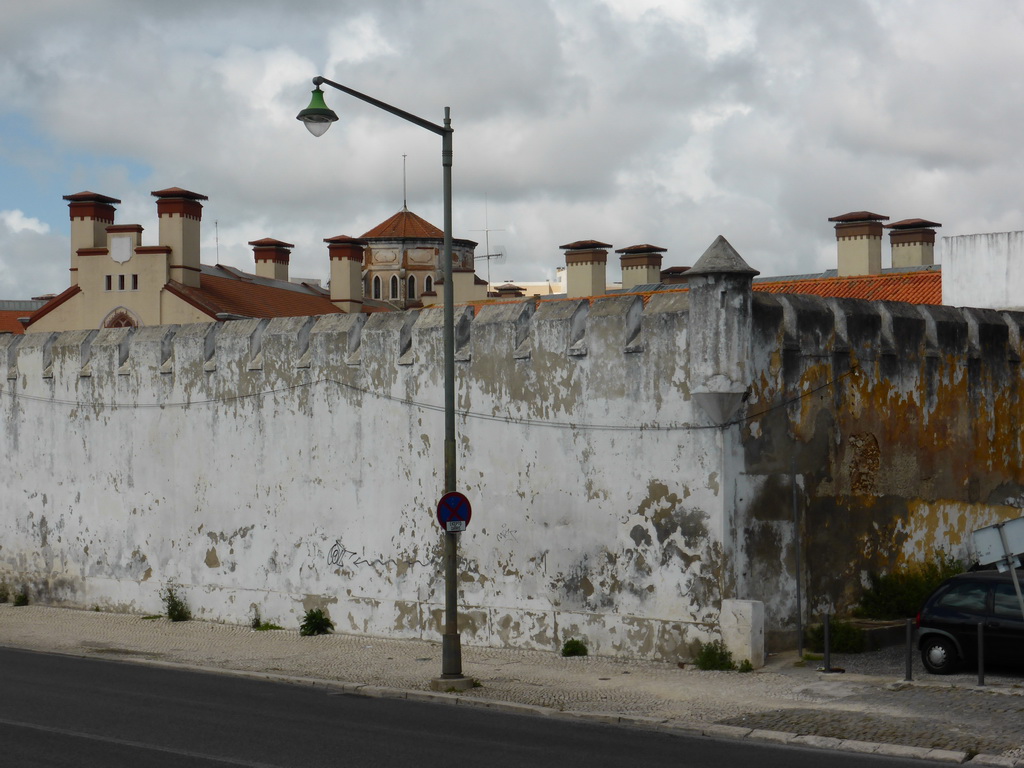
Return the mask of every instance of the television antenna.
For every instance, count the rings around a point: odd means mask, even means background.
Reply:
[[[485,228],[471,231],[474,232],[484,232],[485,236],[485,254],[473,257],[476,260],[486,260],[487,264],[487,275],[488,291],[490,291],[491,285],[491,280],[490,267],[492,261],[499,264],[504,263],[506,255],[504,247],[498,246],[498,250],[492,253],[489,244],[489,235],[492,231],[497,232],[506,231],[503,229],[495,229],[489,228],[488,219],[488,200],[485,194]]]

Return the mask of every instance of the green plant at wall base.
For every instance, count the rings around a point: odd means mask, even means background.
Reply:
[[[167,617],[173,622],[189,621],[192,617],[191,612],[184,598],[180,595],[174,587],[168,586],[162,595]]]
[[[830,624],[830,651],[837,653],[863,653],[866,646],[866,635],[862,629],[842,620],[832,620]],[[818,624],[808,627],[806,634],[806,646],[816,653],[824,653],[824,624]]]
[[[333,631],[334,625],[330,618],[326,615],[322,609],[312,609],[306,611],[303,621],[300,626],[300,635],[305,636],[323,635]]]
[[[694,664],[701,670],[731,671],[737,669],[731,653],[719,639],[708,643],[701,643]]]
[[[574,638],[566,639],[560,654],[564,657],[588,656],[588,651],[587,647],[583,641]]]
[[[749,659],[744,659],[740,664],[738,668],[738,672],[743,673],[748,673],[753,671],[753,666]]]
[[[930,593],[940,584],[948,578],[964,571],[963,563],[940,549],[930,561],[908,564],[888,574],[869,574],[870,586],[866,589],[854,613],[857,617],[887,620],[910,618],[916,616],[918,610]]]
[[[8,602],[10,594],[8,585],[4,582],[0,582],[0,603],[4,603]]]
[[[27,588],[24,588],[20,591],[15,593],[13,603],[15,607],[27,606],[29,603],[29,596]]]

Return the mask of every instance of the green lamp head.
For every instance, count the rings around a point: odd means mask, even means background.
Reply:
[[[339,119],[336,113],[327,107],[322,90],[318,86],[313,90],[309,106],[298,113],[297,119],[303,122],[312,135],[318,137],[324,134],[333,122]]]

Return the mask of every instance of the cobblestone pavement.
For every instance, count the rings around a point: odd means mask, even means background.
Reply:
[[[845,675],[818,672],[818,662],[799,662],[794,653],[771,657],[765,667],[752,673],[706,672],[665,663],[592,657],[568,658],[545,652],[463,646],[463,672],[481,685],[461,694],[429,694],[430,681],[440,673],[440,646],[438,642],[384,639],[341,634],[301,638],[296,630],[254,631],[248,627],[195,621],[172,623],[165,619],[41,606],[17,607],[0,603],[0,646],[105,658],[264,674],[338,684],[359,684],[367,695],[457,696],[462,703],[520,705],[604,720],[733,736],[923,757],[945,761],[1024,766],[1024,674],[987,674],[985,688],[978,688],[976,674],[936,677],[925,674],[915,656],[914,682],[903,683],[905,665],[902,647],[857,656],[832,656],[832,666],[846,669]]]

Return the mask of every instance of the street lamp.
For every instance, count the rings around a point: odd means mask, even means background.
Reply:
[[[312,79],[314,88],[309,106],[296,116],[314,136],[321,137],[338,117],[325,103],[321,85],[328,85],[441,136],[442,144],[444,234],[442,273],[444,281],[443,306],[444,406],[445,422],[444,451],[444,493],[456,492],[455,394],[454,389],[454,330],[452,244],[452,189],[451,185],[452,151],[452,133],[449,107],[444,108],[444,125],[438,125],[328,79],[319,76]],[[463,677],[457,607],[457,533],[445,531],[445,625],[442,637],[442,673],[439,679],[442,689],[469,687],[472,681]]]

